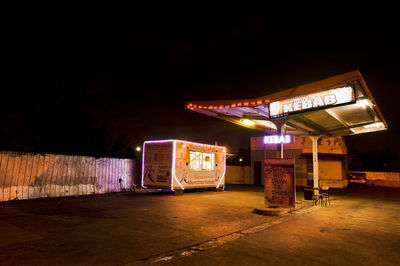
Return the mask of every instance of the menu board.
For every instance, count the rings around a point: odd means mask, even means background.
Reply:
[[[295,190],[294,167],[294,159],[264,159],[264,181],[265,203],[267,207],[288,207],[295,208]]]

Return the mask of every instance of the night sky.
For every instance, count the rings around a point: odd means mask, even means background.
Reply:
[[[390,147],[400,158],[398,109],[400,96],[397,79],[399,74],[399,35],[397,9],[393,6],[377,6],[376,1],[353,6],[336,2],[329,5],[275,3],[262,6],[237,5],[187,1],[130,1],[130,5],[92,2],[84,5],[80,2],[50,1],[40,4],[33,1],[3,9],[2,21],[0,133],[1,150],[65,153],[88,155],[131,156],[129,149],[149,139],[175,138],[210,143],[216,140],[233,152],[249,146],[249,137],[264,134],[183,109],[185,101],[245,98],[257,97],[357,69],[361,71],[389,127],[388,131],[349,137],[345,141],[353,153],[381,152]]]

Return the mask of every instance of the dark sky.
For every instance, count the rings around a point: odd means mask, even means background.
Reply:
[[[257,97],[357,69],[361,71],[389,125],[389,131],[345,138],[349,148],[360,152],[381,151],[390,146],[395,150],[400,150],[398,138],[400,133],[397,111],[400,95],[397,82],[400,45],[397,14],[394,6],[378,6],[376,2],[359,5],[340,4],[320,5],[300,3],[296,5],[275,3],[258,6],[233,5],[231,1],[223,4],[187,1],[126,1],[130,4],[88,3],[61,1],[50,1],[40,4],[33,1],[3,9],[1,37],[2,41],[1,74],[0,141],[3,148],[66,153],[100,153],[107,148],[109,154],[149,139],[177,138],[212,143],[216,140],[233,150],[249,147],[249,137],[263,134],[183,109],[185,101]]]

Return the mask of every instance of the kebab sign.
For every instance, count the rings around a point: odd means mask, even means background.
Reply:
[[[350,103],[355,101],[355,96],[353,87],[348,86],[346,87],[337,88],[307,95],[293,97],[279,101],[271,102],[269,108],[269,112],[270,118],[274,118],[283,116],[299,112],[313,110],[337,105]]]
[[[291,135],[267,135],[269,136],[264,136],[264,144],[288,144],[292,142],[292,138]]]

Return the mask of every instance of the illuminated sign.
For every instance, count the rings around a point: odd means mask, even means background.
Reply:
[[[268,136],[264,136],[264,144],[287,144],[292,142],[292,138],[291,135],[270,135]]]
[[[354,91],[352,87],[344,87],[340,88],[332,89],[316,93],[284,99],[280,101],[271,102],[269,108],[269,112],[270,118],[278,117],[303,111],[319,109],[336,105],[350,103],[355,101],[355,96]]]

